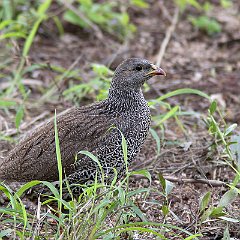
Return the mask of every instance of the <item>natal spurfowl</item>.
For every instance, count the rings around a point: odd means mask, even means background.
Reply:
[[[78,153],[82,150],[86,150],[97,156],[106,176],[111,178],[114,173],[113,169],[114,167],[121,176],[125,171],[125,166],[122,149],[122,133],[127,141],[127,146],[128,162],[131,162],[139,151],[147,136],[149,129],[151,118],[149,108],[141,90],[142,85],[154,75],[165,75],[164,71],[146,60],[135,58],[131,58],[126,60],[117,67],[114,74],[108,96],[106,100],[81,107],[72,108],[62,113],[57,116],[57,123],[63,168],[69,182],[81,184],[94,181],[98,167],[97,163],[87,156]],[[54,120],[52,119],[36,129],[29,134],[10,152],[8,157],[0,164],[0,179],[14,181],[44,180],[53,181],[58,180],[58,171],[55,147],[55,143]]]

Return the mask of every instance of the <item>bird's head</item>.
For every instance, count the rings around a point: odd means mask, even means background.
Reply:
[[[121,89],[124,90],[136,90],[140,89],[143,84],[152,77],[156,75],[162,75],[166,76],[166,73],[160,68],[153,64],[147,60],[138,58],[129,58],[121,63],[116,69],[114,73],[114,76],[112,82],[112,87],[116,88],[116,87]]]

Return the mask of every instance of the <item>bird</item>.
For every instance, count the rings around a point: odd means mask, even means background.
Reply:
[[[149,61],[141,58],[129,58],[122,62],[116,69],[113,76],[109,90],[108,95],[106,99],[89,105],[78,107],[72,107],[57,115],[56,118],[63,170],[67,180],[71,184],[83,184],[93,182],[99,172],[99,164],[81,151],[87,151],[96,156],[108,180],[114,177],[115,169],[120,177],[125,171],[126,166],[122,146],[123,135],[127,145],[127,158],[129,165],[142,147],[149,131],[151,120],[151,116],[149,107],[144,97],[141,89],[144,83],[156,75],[166,75],[162,68],[158,67]],[[51,119],[35,129],[31,133],[26,135],[10,152],[8,156],[0,163],[0,180],[17,181],[25,182],[33,180],[48,181],[55,181],[59,179],[55,145],[54,119]]]

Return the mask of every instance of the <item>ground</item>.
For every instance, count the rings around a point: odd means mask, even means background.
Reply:
[[[233,223],[219,220],[209,221],[199,225],[199,200],[208,191],[212,192],[211,204],[216,207],[222,195],[229,189],[225,186],[219,186],[198,182],[197,179],[207,179],[231,182],[234,176],[233,170],[224,163],[222,155],[211,150],[211,145],[215,139],[209,133],[204,121],[208,113],[209,101],[198,96],[192,95],[185,95],[171,98],[167,101],[173,106],[180,105],[182,111],[195,112],[195,114],[179,117],[185,129],[184,133],[174,119],[170,119],[164,124],[165,134],[161,147],[160,154],[156,156],[156,144],[154,139],[149,136],[141,152],[131,167],[133,169],[148,169],[152,174],[154,187],[161,189],[158,177],[158,173],[168,176],[170,181],[174,181],[175,186],[168,197],[171,211],[175,214],[169,214],[165,222],[178,226],[193,232],[201,232],[204,236],[200,239],[222,239],[224,230],[229,227],[230,236],[235,239],[240,239],[240,223]],[[180,15],[162,59],[161,66],[167,73],[167,77],[163,79],[154,78],[149,81],[150,89],[144,93],[148,101],[168,92],[181,88],[192,88],[201,90],[217,100],[225,119],[228,124],[235,123],[240,124],[240,113],[239,109],[240,101],[240,14],[240,5],[238,1],[233,1],[233,6],[226,9],[215,5],[212,15],[222,24],[222,32],[213,36],[209,36],[193,27],[187,19],[189,13],[195,14],[193,8]],[[65,68],[80,69],[80,77],[83,82],[87,82],[94,77],[89,63],[98,63],[107,65],[113,69],[124,59],[130,57],[142,57],[156,62],[159,56],[159,51],[164,40],[174,14],[174,5],[169,1],[151,1],[150,8],[145,10],[131,9],[131,20],[137,25],[138,30],[132,39],[121,42],[110,35],[106,34],[103,39],[99,39],[92,33],[65,23],[65,34],[60,38],[51,21],[44,23],[39,34],[35,40],[28,59],[29,63],[41,63],[61,66]],[[74,81],[69,78],[58,83],[52,81],[56,73],[49,68],[31,71],[25,83],[31,91],[26,108],[26,114],[20,128],[20,137],[37,123],[47,119],[53,115],[55,108],[59,112],[73,105],[72,101],[67,101],[61,93]],[[144,202],[140,197],[138,205],[146,214],[150,221],[162,221],[163,215],[161,210],[153,208],[147,203],[153,200],[163,202],[163,197],[152,195]],[[0,110],[1,127],[4,134],[16,137],[17,132],[14,125],[14,112],[5,112]],[[239,220],[240,212],[240,200],[239,198],[227,207],[228,216]],[[135,177],[131,183],[131,188],[137,188],[148,184],[147,179]],[[5,141],[1,141],[0,149],[1,155],[5,156],[15,143],[10,144]],[[94,101],[91,93],[78,101],[79,106]],[[43,89],[51,87],[52,91],[50,100],[43,93]],[[152,116],[167,111],[162,107],[152,110]],[[17,47],[11,53],[16,59],[19,53]],[[4,89],[9,83],[0,81],[0,88]],[[161,137],[162,131],[156,127],[157,131]],[[185,179],[197,180],[195,182],[189,182]],[[17,92],[13,99],[19,99]],[[13,62],[8,68],[14,67]]]

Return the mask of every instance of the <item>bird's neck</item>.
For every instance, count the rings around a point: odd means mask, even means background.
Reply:
[[[107,100],[113,107],[122,109],[123,111],[126,110],[133,108],[141,108],[142,106],[146,106],[147,104],[146,100],[145,100],[141,89],[136,90],[130,89],[121,90],[117,89],[112,89],[112,87],[109,91],[108,99]]]

